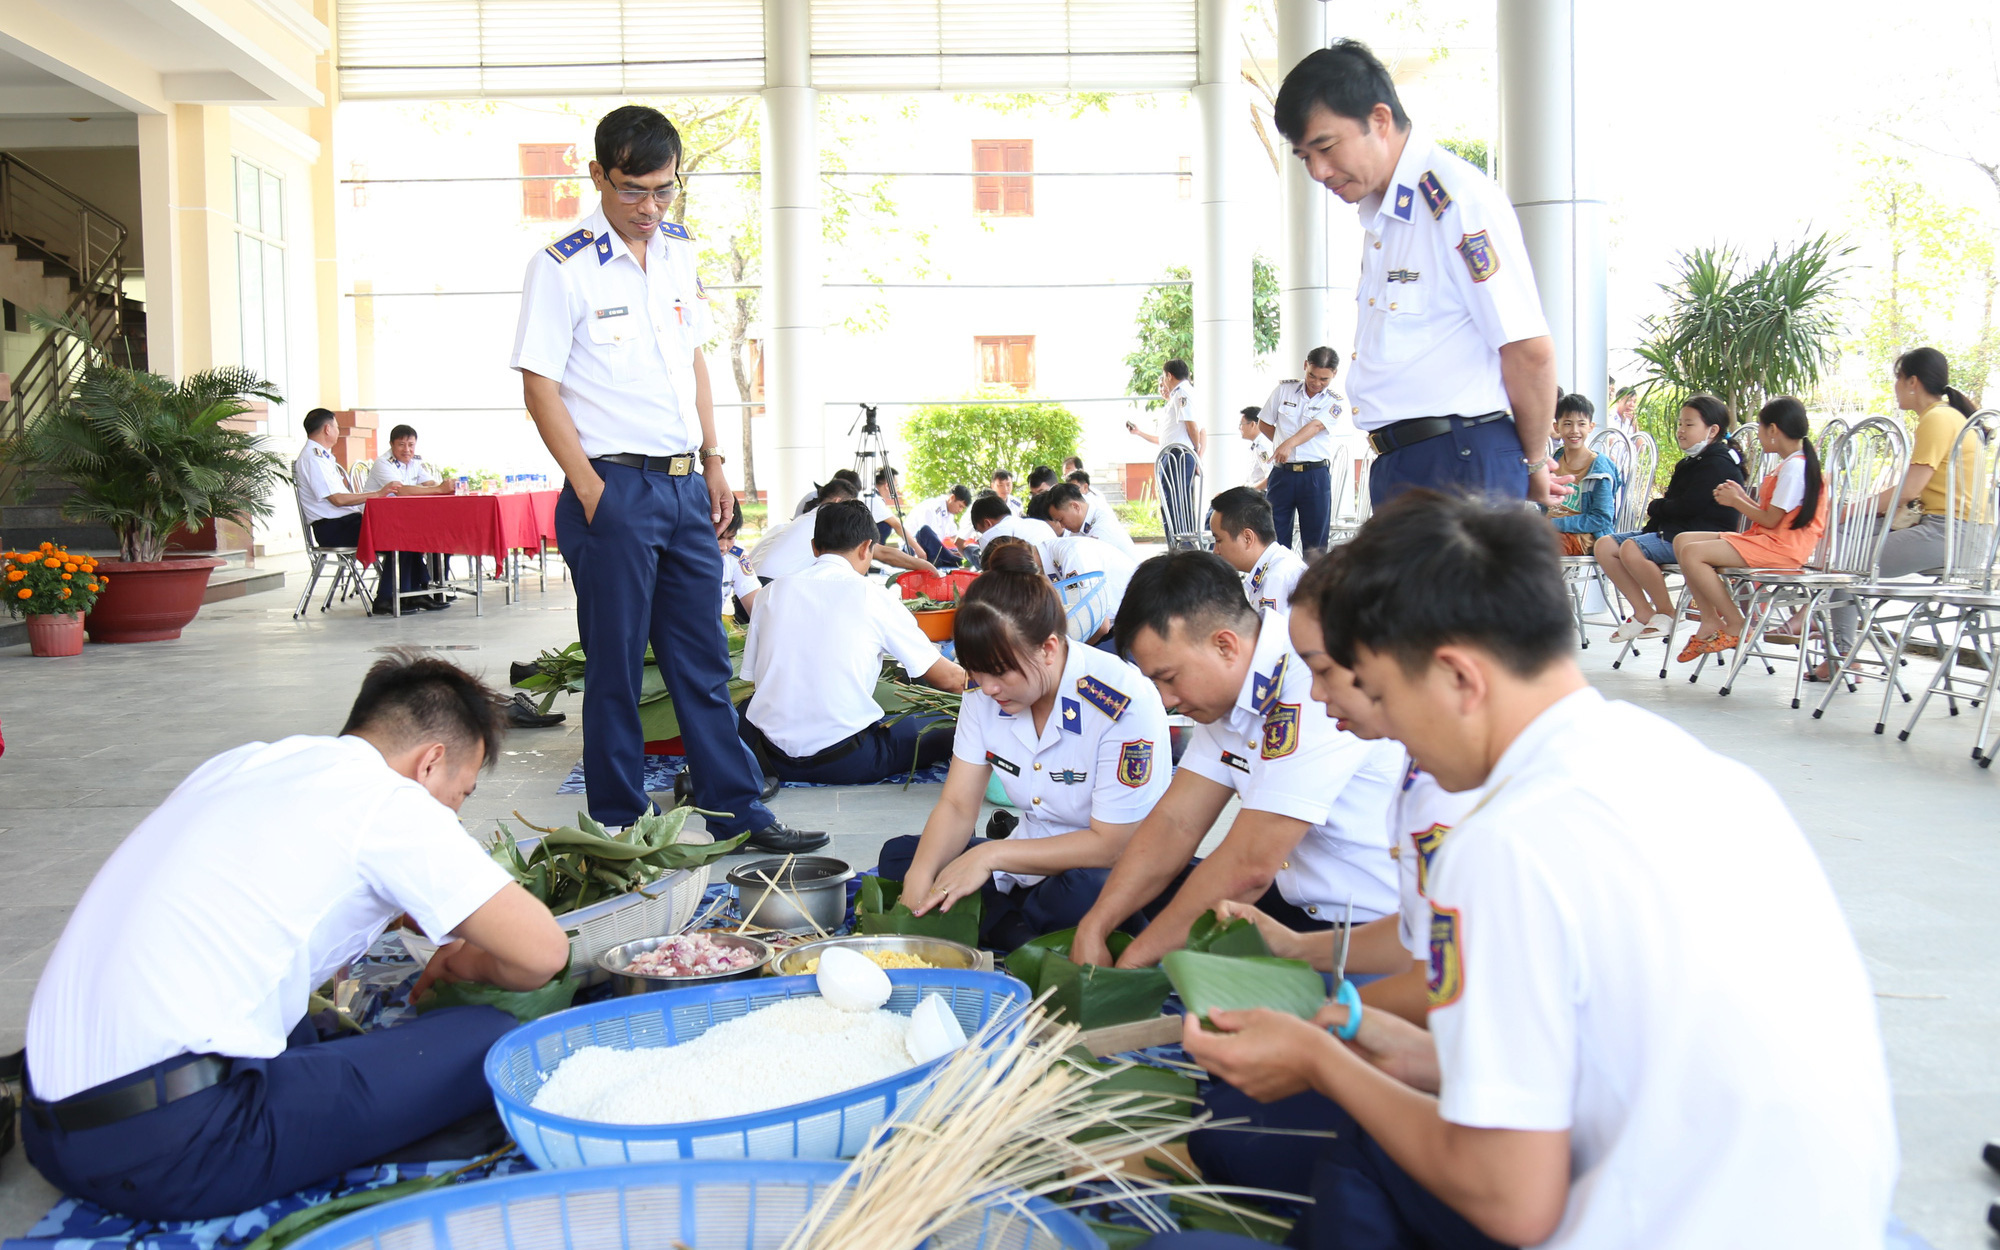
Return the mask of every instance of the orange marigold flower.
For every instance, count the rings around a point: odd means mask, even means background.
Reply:
[[[99,591],[99,585],[95,582],[87,584],[87,589],[94,593]]]
[[[71,591],[65,587],[61,592],[61,598],[66,599],[71,597]]]
[[[65,563],[63,566],[65,571],[72,573],[76,571],[77,565],[73,563]]]
[[[17,598],[24,600],[31,598],[33,594],[32,589],[24,588],[17,592]]]
[[[68,581],[73,580],[74,574],[66,572],[61,575],[61,580]]]
[[[45,542],[40,545],[39,551],[47,552],[53,550],[53,544],[49,542]]]
[[[59,568],[61,563],[58,559],[46,559],[43,561],[44,567],[51,568]]]
[[[13,582],[17,582],[21,580],[26,576],[25,572],[18,570],[10,570],[6,576],[6,580]]]

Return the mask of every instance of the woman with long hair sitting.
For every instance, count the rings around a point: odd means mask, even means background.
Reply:
[[[1692,596],[1701,613],[1701,628],[1676,658],[1683,663],[1739,646],[1744,619],[1718,569],[1735,567],[1796,569],[1809,558],[1826,524],[1821,510],[1822,476],[1819,458],[1810,440],[1806,407],[1795,397],[1781,396],[1766,403],[1757,416],[1762,451],[1782,457],[1780,468],[1764,477],[1759,498],[1752,500],[1740,482],[1726,481],[1714,488],[1713,499],[1749,518],[1750,526],[1741,533],[1687,532],[1675,539],[1675,553]]]

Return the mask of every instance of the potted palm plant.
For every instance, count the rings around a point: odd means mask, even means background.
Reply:
[[[36,418],[0,449],[0,459],[68,483],[76,493],[62,506],[65,518],[109,526],[119,537],[120,559],[99,562],[109,579],[84,624],[95,642],[142,642],[177,638],[199,610],[211,571],[224,562],[214,558],[166,558],[167,541],[178,531],[223,518],[241,523],[270,514],[269,495],[288,476],[283,458],[262,448],[257,435],[224,424],[249,410],[252,400],[280,401],[272,384],[239,367],[203,370],[177,383],[156,374],[115,366],[98,357],[88,365],[65,401]]]

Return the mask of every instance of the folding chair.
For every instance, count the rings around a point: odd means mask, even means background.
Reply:
[[[1571,597],[1575,624],[1580,649],[1588,649],[1587,624],[1600,624],[1615,629],[1621,620],[1617,612],[1618,595],[1593,555],[1561,556],[1564,580]],[[1617,533],[1638,526],[1630,523],[1633,499],[1638,495],[1633,489],[1636,450],[1632,439],[1621,430],[1606,427],[1594,433],[1587,444],[1592,453],[1607,456],[1615,470],[1613,530]],[[1614,618],[1608,622],[1590,620],[1587,613],[1588,593],[1594,584]]]
[[[1740,427],[1730,438],[1746,474],[1745,489],[1753,497],[1757,497],[1764,474],[1770,466],[1769,459],[1763,451],[1755,422]],[[1675,656],[1674,643],[1692,597],[1684,580],[1675,604],[1672,624],[1664,638],[1665,646],[1659,677],[1665,679]],[[1697,661],[1694,672],[1689,677],[1690,684],[1696,682],[1705,667],[1705,661]],[[1662,566],[1665,575],[1679,574],[1680,570],[1676,563]],[[1716,666],[1721,667],[1728,663],[1722,656],[1716,655]],[[1613,668],[1623,662],[1621,656]]]
[[[372,460],[355,460],[347,469],[346,476],[350,491],[357,493],[365,493],[366,485],[372,466]]]
[[[1206,523],[1204,476],[1201,461],[1188,446],[1176,444],[1164,448],[1156,459],[1156,474],[1167,543],[1170,551],[1189,549],[1208,550],[1212,545],[1212,537]]]
[[[1823,485],[1818,505],[1827,521],[1812,557],[1798,569],[1719,569],[1725,580],[1748,590],[1742,638],[1719,695],[1727,696],[1750,656],[1758,657],[1771,675],[1777,673],[1764,637],[1780,612],[1800,608],[1804,619],[1794,658],[1796,665],[1791,707],[1799,708],[1815,625],[1831,652],[1832,624],[1828,601],[1832,592],[1875,581],[1882,544],[1890,530],[1891,518],[1877,513],[1877,501],[1884,491],[1900,486],[1909,462],[1908,436],[1900,421],[1869,417],[1832,442],[1822,463]]]
[[[324,569],[330,561],[335,566],[327,597],[320,610],[326,613],[337,593],[343,601],[355,594],[370,596],[365,568],[356,557],[357,547],[322,546],[318,543],[310,522],[295,497],[307,556],[311,564],[309,579],[293,616],[294,621],[303,616]]]

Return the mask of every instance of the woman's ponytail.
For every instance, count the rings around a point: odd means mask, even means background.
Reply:
[[[1893,364],[1896,376],[1903,379],[1913,379],[1925,393],[1941,397],[1962,415],[1971,416],[1977,409],[1963,393],[1948,385],[1949,369],[1947,358],[1935,348],[1921,347],[1902,353]]]
[[[1800,529],[1808,527],[1815,517],[1822,491],[1823,479],[1821,462],[1810,438],[1806,436],[1801,443],[1804,458],[1805,480],[1804,494],[1796,516],[1791,528]]]
[[[1964,394],[1955,388],[1947,386],[1943,393],[1943,398],[1957,411],[1967,417],[1974,415],[1976,408],[1973,402]]]

